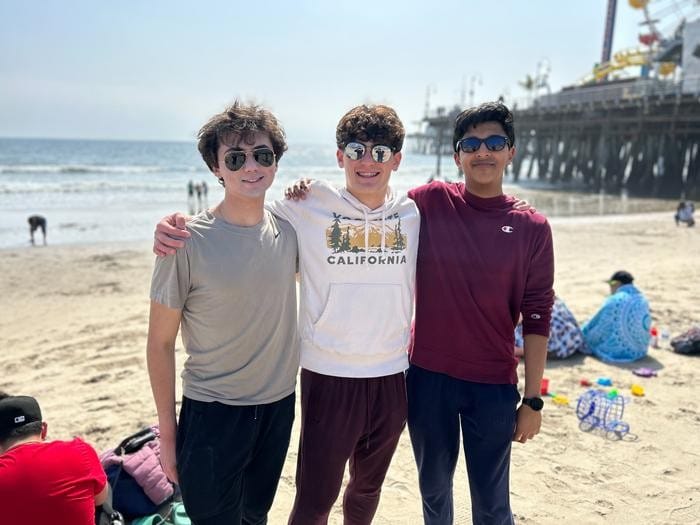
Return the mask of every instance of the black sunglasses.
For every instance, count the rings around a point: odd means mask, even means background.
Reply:
[[[357,142],[349,142],[344,149],[344,153],[349,159],[357,161],[364,158],[367,148],[364,144]],[[389,161],[393,152],[393,151],[389,146],[383,145],[375,145],[370,149],[372,158],[375,162],[384,163]]]
[[[467,137],[460,140],[456,143],[455,151],[462,150],[463,152],[470,153],[476,152],[480,148],[482,143],[484,143],[489,151],[502,151],[505,147],[510,145],[510,140],[506,137],[498,135],[492,135],[483,139],[475,137]]]
[[[232,171],[237,171],[243,167],[246,161],[249,152],[231,150],[225,153],[224,160],[225,166]],[[260,149],[256,149],[251,152],[256,163],[263,167],[271,167],[275,161],[275,154],[270,148],[261,148]]]

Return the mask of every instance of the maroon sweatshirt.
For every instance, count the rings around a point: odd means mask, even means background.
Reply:
[[[533,334],[548,336],[551,310],[554,296],[553,285],[554,268],[551,230],[545,217],[538,213],[514,211],[512,206],[516,199],[506,195],[490,198],[481,198],[467,192],[463,183],[433,182],[410,191],[408,196],[416,202],[421,218],[416,278],[416,308],[410,357],[411,364],[467,381],[497,384],[517,384],[517,360],[514,356],[514,329],[522,311],[524,335]]]

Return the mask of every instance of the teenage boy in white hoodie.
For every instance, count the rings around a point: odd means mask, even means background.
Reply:
[[[324,524],[340,491],[346,462],[350,464],[350,478],[343,501],[345,523],[370,524],[378,505],[381,487],[407,417],[404,372],[408,366],[407,355],[410,333],[420,219],[415,204],[405,195],[394,195],[389,186],[390,174],[399,168],[405,130],[395,111],[387,106],[356,106],[342,117],[336,129],[337,163],[345,171],[346,185],[340,191],[321,181],[312,182],[312,190],[303,202],[279,201],[267,205],[277,215],[290,222],[296,230],[300,249],[301,296],[300,305],[302,427],[296,478],[297,493],[289,524]],[[188,237],[166,222],[181,225],[183,217],[171,216],[157,226],[155,252],[161,256],[183,245],[168,236]]]

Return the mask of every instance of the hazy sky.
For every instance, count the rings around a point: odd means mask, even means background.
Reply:
[[[423,114],[428,86],[431,92],[431,106],[459,103],[464,90],[466,104],[473,84],[475,103],[505,95],[508,102],[526,95],[517,82],[534,73],[539,63],[549,62],[552,90],[577,82],[600,59],[607,0],[465,0],[341,1],[283,0],[266,2],[153,0],[109,2],[90,0],[0,0],[0,136],[191,140],[204,120],[237,97],[255,100],[270,107],[284,123],[290,141],[333,141],[336,121],[349,108],[364,101],[394,105],[410,132]],[[626,0],[619,0],[613,50],[636,46],[642,13],[631,9]],[[667,27],[677,19],[665,19]]]

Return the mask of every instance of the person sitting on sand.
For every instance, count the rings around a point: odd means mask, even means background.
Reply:
[[[34,232],[40,228],[42,232],[43,238],[43,244],[46,245],[46,233],[47,223],[46,218],[40,215],[31,215],[28,219],[29,226],[30,230],[30,243],[35,246]]]
[[[650,339],[651,317],[648,302],[644,296],[633,284],[634,278],[628,271],[616,271],[608,281],[611,294],[605,301],[601,308],[582,328],[585,343],[590,352],[595,356],[607,362],[628,362],[640,359],[646,355]]]
[[[40,407],[35,398],[28,396],[13,396],[0,392],[0,522],[4,524],[50,524],[90,525],[95,523],[95,507],[105,502],[109,489],[106,477],[95,450],[79,438],[68,441],[46,441],[47,423],[43,421]]]
[[[581,329],[575,317],[564,302],[560,298],[555,296],[554,302],[551,314],[550,329],[550,333],[547,348],[547,359],[563,359],[573,356],[577,351],[586,354],[590,353],[586,347]],[[518,358],[523,356],[523,348],[522,323],[519,323],[515,330],[515,354]]]
[[[688,227],[692,227],[695,223],[693,215],[694,213],[694,204],[689,201],[681,201],[678,206],[674,218],[677,226],[682,222],[687,224]]]

